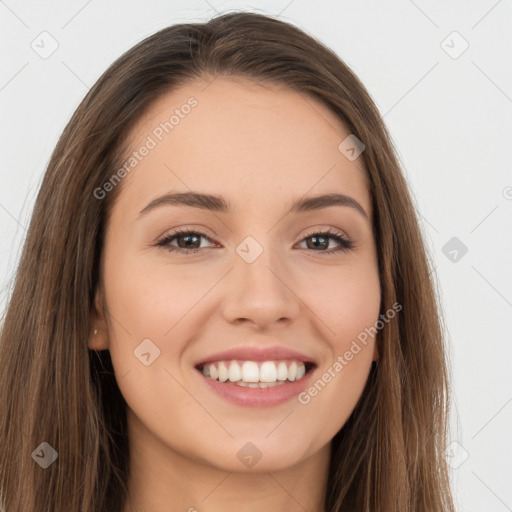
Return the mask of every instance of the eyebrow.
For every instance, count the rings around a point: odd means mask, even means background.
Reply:
[[[223,213],[229,213],[233,211],[233,207],[223,196],[213,195],[191,191],[189,192],[171,192],[156,198],[146,205],[138,214],[145,215],[156,208],[163,206],[186,206]],[[334,206],[350,207],[354,209],[366,219],[369,220],[369,216],[362,206],[353,198],[344,194],[338,194],[332,193],[323,195],[311,196],[297,199],[292,204],[288,213],[298,213],[308,211],[317,210]]]

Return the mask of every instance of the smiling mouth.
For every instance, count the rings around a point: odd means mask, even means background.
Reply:
[[[257,388],[270,388],[283,385],[292,382],[298,381],[317,366],[313,363],[292,359],[286,360],[264,361],[236,360],[216,361],[197,365],[196,369],[206,377],[221,383],[232,384],[242,387]]]

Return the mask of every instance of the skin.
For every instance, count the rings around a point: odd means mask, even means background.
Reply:
[[[379,319],[380,292],[377,255],[371,223],[371,200],[360,158],[350,162],[337,148],[350,133],[332,112],[316,100],[278,86],[219,76],[210,85],[198,80],[160,98],[134,128],[130,140],[134,151],[141,146],[156,126],[194,95],[199,104],[123,179],[121,192],[108,222],[101,271],[101,285],[96,295],[93,327],[100,330],[90,341],[90,348],[110,350],[118,384],[127,403],[131,460],[130,499],[123,512],[203,511],[324,510],[331,440],[352,412],[363,391],[372,361],[379,357],[374,337],[306,406],[294,398],[281,405],[261,408],[236,406],[213,393],[193,365],[202,358],[233,347],[283,345],[311,356],[317,363],[315,382],[348,349],[359,334]],[[139,212],[154,198],[171,191],[192,191],[222,195],[233,204],[233,213],[214,212],[185,206],[161,206],[141,216]],[[362,205],[369,218],[344,205],[317,210],[285,215],[293,199],[334,192],[349,195]],[[176,253],[155,245],[159,239],[179,227],[201,231],[207,238],[192,239],[196,254]],[[327,245],[315,248],[310,236],[331,227],[354,241],[353,250],[324,253],[341,245],[330,237]],[[260,256],[250,265],[235,250],[250,235],[264,248]],[[161,352],[147,367],[133,353],[144,339],[150,339]],[[263,456],[253,467],[245,467],[236,454],[249,441]],[[171,243],[174,247],[187,247],[182,236]]]

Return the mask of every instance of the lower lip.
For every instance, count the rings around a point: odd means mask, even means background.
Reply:
[[[316,368],[313,368],[299,380],[268,388],[252,388],[239,386],[233,383],[228,382],[222,383],[204,375],[197,370],[202,378],[212,391],[221,397],[239,406],[252,407],[269,407],[281,404],[295,397],[307,387]]]

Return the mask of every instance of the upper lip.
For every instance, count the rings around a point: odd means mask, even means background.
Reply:
[[[259,361],[266,361],[290,359],[294,359],[308,363],[315,363],[314,359],[304,354],[283,346],[261,347],[253,347],[243,346],[212,354],[196,362],[195,366],[197,366],[216,361],[236,360]]]

